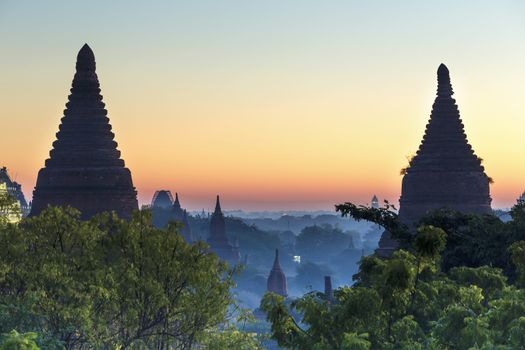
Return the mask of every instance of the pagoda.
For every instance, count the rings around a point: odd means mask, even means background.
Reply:
[[[5,167],[0,168],[0,184],[4,184],[5,190],[7,194],[14,198],[17,203],[18,208],[22,217],[27,217],[29,213],[30,209],[30,205],[28,204],[22,191],[21,184],[17,183],[18,182],[12,180],[8,173],[7,167],[3,166]]]
[[[222,213],[219,196],[217,195],[215,210],[210,219],[210,235],[208,239],[208,242],[210,246],[210,250],[223,260],[228,262],[234,265],[239,263],[240,257],[239,249],[230,244],[226,235],[225,220],[224,214]]]
[[[286,277],[280,265],[279,256],[279,252],[276,248],[274,263],[267,280],[267,291],[275,293],[284,297],[287,297],[288,294],[287,289],[287,282]]]
[[[373,208],[378,209],[379,207],[379,201],[376,195],[374,194],[371,200],[371,208]]]
[[[173,203],[172,208],[172,210],[173,220],[181,222],[183,222],[184,215],[184,211],[181,206],[179,199],[178,193],[176,193],[175,200]]]
[[[419,220],[430,211],[441,208],[447,208],[466,213],[479,214],[492,214],[489,185],[490,179],[485,173],[480,159],[475,154],[467,140],[456,102],[452,97],[453,92],[447,67],[441,63],[437,73],[438,83],[437,94],[426,130],[418,151],[407,167],[402,182],[402,188],[400,200],[399,219],[412,230]],[[380,241],[377,253],[383,256],[388,256],[399,244],[385,231]]]
[[[169,209],[173,204],[173,198],[171,192],[168,190],[159,190],[157,191],[156,191],[153,197],[151,205],[152,208],[156,208]]]
[[[37,215],[49,205],[56,206],[71,206],[81,211],[81,219],[87,219],[98,213],[113,211],[120,217],[129,219],[133,211],[138,209],[137,194],[132,182],[131,173],[120,157],[106,110],[101,96],[94,54],[86,43],[78,53],[75,74],[63,117],[50,154],[50,158],[45,161],[45,167],[39,171],[30,215]]]

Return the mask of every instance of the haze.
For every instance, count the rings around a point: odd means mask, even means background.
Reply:
[[[102,92],[122,155],[132,173],[141,203],[149,202],[156,189],[168,189],[179,192],[188,209],[212,208],[216,193],[220,193],[225,209],[269,210],[288,209],[332,209],[334,204],[346,201],[368,203],[373,193],[396,202],[399,197],[401,178],[399,171],[419,146],[435,95],[437,66],[442,62],[450,68],[453,87],[470,144],[484,161],[486,171],[495,181],[491,188],[493,207],[510,207],[525,188],[525,150],[523,146],[525,82],[525,3],[518,1],[361,2],[355,1],[156,1],[155,2],[105,1],[74,2],[0,1],[0,39],[2,43],[0,91],[2,165],[6,165],[30,199],[36,177],[51,149],[73,77],[76,54],[85,42],[95,51]]]

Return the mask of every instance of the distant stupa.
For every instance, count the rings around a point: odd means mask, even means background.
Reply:
[[[125,166],[117,146],[102,98],[97,74],[94,53],[86,43],[80,50],[77,57],[76,70],[66,108],[49,158],[45,162],[45,167],[40,170],[33,196],[31,215],[37,215],[49,205],[56,206],[71,206],[80,210],[82,219],[87,219],[95,214],[107,211],[114,211],[122,218],[130,218],[133,210],[138,210],[137,193],[133,185],[130,171]]]
[[[172,209],[173,213],[173,219],[176,221],[182,222],[184,217],[184,211],[181,206],[179,199],[178,193],[176,193],[175,200],[173,203]]]
[[[480,159],[475,154],[468,142],[456,103],[452,97],[453,92],[447,67],[441,63],[437,72],[438,80],[437,96],[435,100],[429,122],[426,127],[426,131],[418,151],[415,156],[410,162],[402,181],[402,191],[400,199],[399,220],[413,229],[413,225],[430,211],[444,207],[466,213],[483,214],[492,214],[489,184],[490,180],[485,173]],[[389,232],[385,232],[379,242],[378,255],[387,256],[399,246],[396,241],[391,238]]]
[[[525,203],[525,190],[517,200],[517,204],[521,204]]]
[[[27,202],[23,193],[21,185],[15,181],[13,181],[9,175],[6,167],[2,167],[0,170],[0,184],[3,184],[2,188],[6,187],[5,188],[6,193],[13,197],[18,203],[19,211],[22,217],[28,216],[30,210],[30,206]]]
[[[232,264],[238,264],[240,260],[240,256],[239,249],[230,244],[226,235],[225,219],[221,209],[219,196],[217,196],[215,210],[211,217],[210,224],[210,235],[208,241],[211,251],[216,254],[219,258]]]
[[[371,208],[373,208],[378,209],[379,207],[379,201],[376,195],[373,195],[372,199],[371,200]]]
[[[275,293],[287,298],[288,293],[287,290],[287,282],[286,277],[280,265],[279,256],[279,252],[276,248],[274,262],[267,281],[267,291]]]
[[[159,190],[157,191],[156,191],[153,197],[151,205],[152,208],[156,208],[169,209],[173,204],[173,198],[171,192],[168,190]]]

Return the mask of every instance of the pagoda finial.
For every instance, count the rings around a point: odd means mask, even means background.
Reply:
[[[277,248],[275,251],[275,257],[273,267],[275,269],[281,269],[280,265],[279,256],[279,251]]]
[[[176,191],[176,195],[174,205],[180,207],[179,196],[178,198],[178,194]]]
[[[438,88],[437,95],[441,97],[448,97],[452,96],[454,92],[453,92],[450,79],[449,71],[447,67],[442,63],[439,67],[437,72],[438,84]]]
[[[218,194],[216,200],[215,212],[218,213],[222,212],[220,204],[220,198]]]
[[[287,290],[287,284],[286,277],[280,265],[279,258],[279,251],[277,248],[275,251],[275,258],[274,263],[267,280],[267,290],[285,297],[288,295]]]
[[[84,44],[84,45],[80,50],[78,53],[76,67],[77,71],[90,71],[94,72],[96,70],[95,57],[93,52],[91,48],[86,44]]]

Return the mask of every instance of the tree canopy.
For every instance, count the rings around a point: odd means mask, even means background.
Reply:
[[[214,255],[209,253],[206,245],[200,242],[190,245],[178,234],[176,226],[170,226],[165,230],[154,229],[149,211],[136,212],[130,221],[121,220],[112,214],[101,214],[87,221],[79,220],[79,212],[71,208],[62,209],[50,207],[38,216],[26,219],[17,225],[3,225],[0,231],[0,295],[0,333],[9,334],[14,329],[23,334],[37,333],[36,343],[43,349],[88,349],[115,348],[188,349],[202,343],[204,338],[226,323],[228,310],[233,301],[230,294],[233,272]],[[13,333],[11,343],[20,337]]]
[[[519,204],[511,210],[512,222],[504,223],[493,217],[460,214],[445,210],[438,211],[423,219],[417,231],[412,233],[397,222],[397,215],[388,208],[374,209],[352,205],[344,205],[337,207],[343,214],[370,220],[389,228],[403,241],[403,247],[386,260],[374,255],[363,257],[353,286],[335,289],[333,299],[318,292],[311,292],[291,302],[271,293],[266,294],[261,304],[272,326],[272,337],[285,349],[386,349],[525,349],[525,291],[523,284],[525,280],[525,225],[523,206]]]

